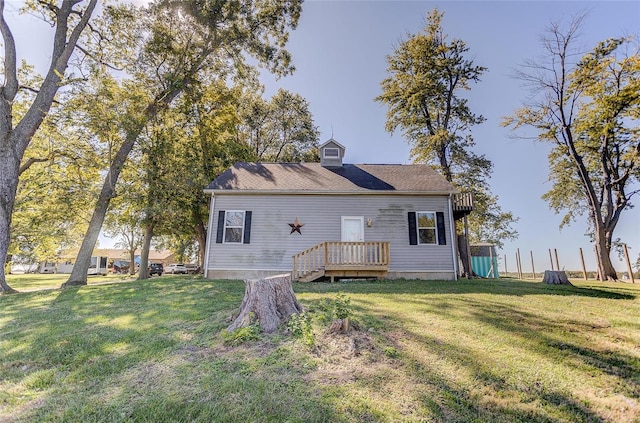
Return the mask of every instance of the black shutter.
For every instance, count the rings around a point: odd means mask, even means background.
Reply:
[[[245,211],[244,232],[244,236],[243,243],[245,244],[249,244],[250,242],[251,226],[252,212],[250,211]]]
[[[416,245],[418,244],[417,239],[416,218],[416,213],[414,212],[408,212],[408,219],[409,237],[409,241],[410,245]]]
[[[224,228],[225,220],[225,212],[224,210],[220,210],[218,215],[217,232],[216,243],[222,243],[223,241]]]
[[[441,245],[446,245],[446,233],[445,228],[444,213],[442,212],[436,212],[437,227],[438,239],[438,244]]]

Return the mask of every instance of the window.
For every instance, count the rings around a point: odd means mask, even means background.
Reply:
[[[217,224],[217,228],[216,243],[227,243],[250,244],[252,211],[231,211],[219,210]]]
[[[409,245],[446,245],[446,235],[445,216],[443,212],[408,212]]]
[[[436,225],[436,216],[434,212],[417,212],[417,222],[418,238],[419,244],[437,244]]]
[[[340,154],[338,148],[326,148],[323,150],[324,158],[333,158],[338,159]]]
[[[245,213],[244,211],[226,211],[225,217],[224,228],[224,243],[243,243],[243,236]]]

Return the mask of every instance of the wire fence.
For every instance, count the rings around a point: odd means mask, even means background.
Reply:
[[[557,249],[549,249],[541,255],[530,250],[523,255],[518,247],[515,254],[510,257],[505,254],[500,257],[500,275],[504,277],[510,277],[522,279],[542,279],[545,270],[560,271],[564,271],[569,279],[601,280],[598,269],[587,269],[585,262],[585,253],[581,247],[576,253],[580,260],[581,268],[568,270],[563,266]],[[640,269],[634,271],[631,265],[628,250],[626,244],[623,244],[624,259],[626,270],[617,272],[618,279],[623,280],[627,280],[634,283],[640,279]],[[598,257],[594,247],[593,256],[598,264]]]

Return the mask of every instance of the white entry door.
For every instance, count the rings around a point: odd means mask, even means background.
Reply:
[[[360,242],[364,241],[364,217],[343,216],[342,221],[341,242]],[[363,246],[344,245],[342,249],[342,258],[341,262],[344,264],[364,264],[364,251]]]
[[[341,242],[359,242],[364,241],[364,217],[342,216],[342,221]]]

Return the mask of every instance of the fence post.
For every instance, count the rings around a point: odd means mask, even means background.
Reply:
[[[583,276],[585,281],[588,280],[586,268],[584,259],[583,252],[582,248],[579,248],[579,250],[581,261],[583,273]]]
[[[624,243],[622,244],[625,256],[627,267],[629,274],[630,279],[632,283],[635,283],[633,272],[629,257],[627,245],[628,244]]]
[[[505,253],[504,257],[505,269],[505,276],[509,277],[508,276],[508,272],[507,261],[507,256]]]
[[[536,277],[536,275],[534,263],[534,257],[533,252],[534,251],[530,250],[531,261],[532,267],[533,279],[537,278]]]

